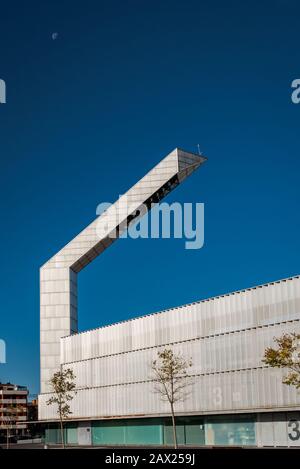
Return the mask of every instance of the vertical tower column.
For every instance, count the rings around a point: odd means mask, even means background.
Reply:
[[[77,332],[77,275],[73,270],[68,267],[56,267],[50,263],[40,269],[40,355],[41,377],[41,393],[49,391],[49,380],[53,374],[53,370],[59,367],[60,361],[60,338]]]

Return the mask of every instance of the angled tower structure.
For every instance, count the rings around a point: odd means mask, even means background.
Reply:
[[[87,265],[107,248],[126,230],[130,222],[141,215],[141,207],[149,209],[155,204],[159,202],[172,190],[201,165],[207,159],[203,156],[187,152],[176,148],[132,187],[112,206],[103,214],[98,217],[78,235],[41,267],[40,272],[40,342],[41,394],[49,392],[49,380],[53,374],[60,366],[60,338],[77,332],[77,274]]]

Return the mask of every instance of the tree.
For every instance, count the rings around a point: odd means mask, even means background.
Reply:
[[[176,450],[177,447],[177,434],[176,430],[174,406],[176,402],[183,401],[186,399],[189,393],[188,388],[191,384],[191,378],[188,374],[188,368],[192,366],[192,361],[189,359],[185,359],[181,354],[176,354],[170,349],[165,349],[161,351],[158,351],[157,356],[158,355],[157,359],[152,362],[152,370],[154,377],[153,379],[155,383],[154,389],[160,396],[163,401],[169,402],[171,411],[173,432],[174,446]]]
[[[292,333],[286,333],[278,338],[274,338],[274,340],[278,346],[277,348],[273,348],[269,347],[265,350],[263,362],[268,365],[275,368],[286,368],[288,371],[287,375],[283,378],[283,383],[289,385],[295,386],[297,390],[300,389],[300,334]]]
[[[65,448],[64,430],[63,425],[63,421],[68,418],[70,414],[72,414],[69,403],[74,397],[74,394],[76,394],[75,387],[76,386],[74,381],[76,377],[74,374],[72,369],[68,369],[64,370],[61,367],[60,371],[54,373],[50,381],[52,391],[54,395],[47,401],[47,405],[57,404],[57,413],[59,416],[60,421],[60,425],[61,439],[62,447]]]

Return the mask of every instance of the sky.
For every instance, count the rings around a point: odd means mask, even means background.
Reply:
[[[95,218],[97,205],[102,202],[113,202],[176,146],[197,153],[197,144],[208,159],[203,166],[167,197],[168,202],[201,202],[205,204],[205,243],[201,250],[186,250],[182,239],[123,239],[114,244],[79,274],[79,329],[84,330],[279,279],[299,274],[300,141],[299,136],[300,106],[291,101],[291,82],[300,77],[299,28],[300,6],[298,1],[156,1],[37,1],[1,2],[0,27],[0,78],[6,81],[6,104],[0,104],[0,207],[1,213],[0,338],[6,342],[7,364],[0,364],[0,380],[29,386],[31,395],[39,392],[39,267]]]

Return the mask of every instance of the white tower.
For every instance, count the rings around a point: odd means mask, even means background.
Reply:
[[[187,152],[176,148],[130,189],[104,214],[98,217],[78,235],[41,267],[40,272],[40,342],[41,394],[49,392],[49,381],[54,372],[60,368],[60,338],[77,332],[77,274],[88,264],[106,249],[114,240],[109,234],[117,229],[118,237],[127,227],[130,222],[139,215],[139,207],[146,206],[149,210],[153,204],[157,203],[194,171],[207,159],[203,156]],[[103,237],[99,237],[99,228],[102,222],[106,233]],[[117,212],[119,221],[116,225],[116,217],[111,214]]]

